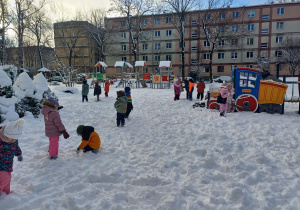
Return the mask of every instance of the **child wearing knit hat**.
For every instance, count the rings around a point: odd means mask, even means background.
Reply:
[[[24,121],[23,119],[19,119],[19,120],[12,122],[9,124],[2,127],[0,127],[0,196],[3,191],[7,194],[10,194],[11,173],[13,170],[13,160],[14,156],[18,156],[18,161],[23,161],[22,152],[18,144],[18,140],[17,139],[21,136],[23,129]]]
[[[52,98],[47,99],[49,100],[44,100],[42,103],[42,109],[41,113],[44,115],[45,129],[45,135],[50,138],[49,139],[50,144],[49,145],[49,150],[48,150],[50,157],[50,159],[57,159],[58,153],[59,141],[59,137],[62,133],[65,139],[69,138],[69,135],[66,130],[61,120],[59,112],[57,111],[59,106],[59,105],[58,101]]]
[[[79,125],[77,128],[77,134],[82,137],[82,142],[77,149],[77,155],[81,150],[84,152],[92,151],[94,153],[98,153],[101,143],[101,141],[99,135],[94,131],[94,127],[90,126]]]

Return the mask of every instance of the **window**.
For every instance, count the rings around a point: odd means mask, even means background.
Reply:
[[[156,37],[160,37],[160,31],[154,31],[154,36]]]
[[[166,30],[166,36],[171,36],[172,34],[172,30]]]
[[[218,32],[223,33],[221,32],[225,32],[225,27],[223,26],[217,26],[217,28]]]
[[[123,62],[124,60],[126,63],[126,57],[123,57],[121,58]]]
[[[180,54],[179,57],[179,61],[182,61],[182,54]]]
[[[282,57],[282,51],[275,51],[275,56],[278,57]]]
[[[224,59],[224,53],[218,53],[218,59]]]
[[[182,66],[180,66],[179,69],[179,73],[182,74]]]
[[[147,19],[143,19],[142,21],[142,25],[147,25]]]
[[[249,10],[248,13],[248,17],[255,17],[255,10]]]
[[[155,61],[158,62],[160,61],[160,56],[158,55],[154,57]]]
[[[123,32],[121,34],[121,39],[125,39],[126,38],[126,34],[127,33]]]
[[[193,33],[192,35],[191,33],[191,38],[197,38],[198,37],[197,33]]]
[[[182,48],[182,42],[180,42],[179,45],[180,48]],[[183,44],[183,47],[185,47],[185,41]]]
[[[131,25],[131,29],[136,29],[136,25]]]
[[[192,20],[191,24],[193,25],[197,25],[198,24],[197,20]]]
[[[247,52],[247,58],[253,58],[253,52]]]
[[[233,18],[238,18],[239,17],[239,13],[240,12],[236,11],[234,12],[233,13]]]
[[[204,47],[209,47],[210,45],[211,44],[207,41],[204,41]]]
[[[155,18],[154,23],[155,24],[160,24],[160,18]]]
[[[262,20],[269,20],[269,15],[262,15]]]
[[[166,43],[166,49],[171,49],[172,47],[171,43]]]
[[[253,45],[254,43],[254,38],[247,38],[247,45]]]
[[[283,29],[284,23],[285,22],[277,22],[277,29]]]
[[[204,56],[203,59],[205,60],[209,60],[210,58],[210,57],[209,53],[206,53],[202,55]]]
[[[261,43],[261,48],[267,48],[268,47],[268,43]]]
[[[166,55],[166,61],[171,61],[171,55]]]
[[[233,52],[232,54],[231,52],[231,58],[233,59],[237,59],[237,55],[238,53],[237,52]]]
[[[238,30],[238,25],[233,25],[232,27],[232,31],[235,32],[239,31]]]
[[[160,43],[155,43],[154,49],[160,49]]]
[[[248,31],[253,31],[254,29],[254,24],[248,24]]]
[[[166,17],[166,23],[171,23],[172,22],[172,18],[170,17]]]
[[[197,47],[191,47],[191,51],[197,51]]]
[[[121,27],[125,27],[126,23],[125,21],[121,21],[120,24]]]
[[[148,44],[142,44],[142,48],[143,50],[147,50],[148,48]]]
[[[221,46],[225,46],[225,40],[223,39],[221,40],[219,40],[218,45]]]
[[[225,19],[225,13],[219,13],[219,19]]]
[[[285,11],[285,9],[283,8],[278,8],[277,11],[278,16],[279,15],[283,15]]]
[[[197,59],[191,59],[191,64],[193,65],[197,65],[198,61],[197,63]]]
[[[142,68],[143,72],[144,73],[148,73],[148,68]]]
[[[204,66],[203,69],[204,73],[209,73],[209,66]]]
[[[247,65],[247,68],[253,68],[253,65]]]
[[[121,49],[122,51],[126,51],[126,45],[121,45]]]
[[[268,29],[262,29],[261,32],[263,34],[268,34]]]
[[[279,36],[281,37],[276,37],[276,43],[282,43],[283,41],[283,37]]]
[[[232,39],[232,46],[237,46],[238,44],[238,39]]]
[[[148,61],[148,56],[143,56],[142,59],[143,57],[143,61]]]
[[[217,72],[224,72],[224,66],[218,66],[217,68]]]
[[[211,16],[210,14],[205,14],[204,19],[206,20],[210,20]]]

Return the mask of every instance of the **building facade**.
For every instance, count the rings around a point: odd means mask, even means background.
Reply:
[[[207,10],[195,11],[187,13],[185,21],[184,39],[185,53],[185,76],[189,76],[189,72],[197,72],[198,76],[203,77],[209,77],[209,62],[210,58],[209,51],[210,44],[208,42],[204,32],[204,28],[201,24],[204,18],[210,18],[214,16],[220,18],[230,17],[227,22],[211,25],[208,24],[206,29],[213,30],[220,30],[226,26],[226,31],[231,33],[225,33],[216,40],[215,45],[215,50],[212,57],[212,68],[214,77],[225,75],[231,75],[231,70],[239,66],[246,67],[259,68],[263,70],[269,70],[271,74],[276,75],[278,69],[280,75],[289,75],[291,74],[285,62],[281,59],[282,55],[282,44],[288,39],[300,37],[300,3],[284,3],[280,4],[273,4],[231,8],[227,8],[218,10]],[[142,69],[143,72],[154,73],[158,70],[159,61],[169,60],[172,64],[172,69],[175,75],[181,76],[182,70],[182,51],[179,33],[170,19],[171,15],[161,14],[144,16],[142,20],[143,32],[146,38],[140,39],[137,44],[137,60],[146,61],[147,66]],[[105,61],[108,66],[107,70],[107,75],[114,75],[116,71],[114,65],[116,61],[124,61],[134,64],[134,56],[132,52],[132,44],[126,24],[126,17],[120,17],[116,18],[106,18],[106,26],[111,28],[109,35],[110,39],[107,54]],[[137,18],[135,26],[139,26]],[[136,27],[137,32],[140,27]]]
[[[98,61],[99,56],[96,49],[96,43],[91,34],[90,31],[94,26],[86,21],[69,21],[65,22],[54,23],[54,30],[55,50],[57,62],[59,63],[60,67],[77,69],[77,73],[86,73],[93,72],[95,68],[94,66]]]

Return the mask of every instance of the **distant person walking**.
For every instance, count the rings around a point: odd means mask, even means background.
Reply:
[[[89,89],[89,85],[87,84],[87,80],[83,80],[82,89],[82,101],[83,103],[85,98],[86,100],[87,103],[88,101],[88,97]]]
[[[101,100],[100,99],[99,97],[101,93],[101,88],[99,84],[99,82],[97,79],[95,82],[94,93],[94,97],[96,94],[97,98],[97,102]]]
[[[200,95],[201,97],[201,101],[202,101],[204,96],[205,84],[203,80],[201,79],[197,84],[197,99],[200,99]]]
[[[182,83],[180,78],[177,79],[177,80],[173,82],[174,90],[174,95],[175,93],[174,100],[174,101],[179,100],[180,100],[180,95],[182,91]]]
[[[110,83],[109,79],[106,79],[105,82],[105,88],[104,89],[105,93],[105,97],[108,97],[108,95]]]
[[[186,99],[189,99],[189,79],[188,81],[186,77],[184,80],[184,81],[186,92]]]
[[[189,100],[192,101],[192,96],[194,89],[195,84],[193,79],[190,79],[189,82]]]

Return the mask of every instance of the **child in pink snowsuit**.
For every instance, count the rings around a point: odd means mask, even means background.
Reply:
[[[225,83],[224,82],[220,88],[219,87],[220,93],[217,99],[217,103],[219,103],[220,109],[220,116],[225,116],[225,112],[227,109],[227,99],[228,93],[227,84]]]
[[[23,119],[19,119],[19,120],[12,122],[6,126],[0,127],[0,196],[3,191],[7,194],[11,193],[10,189],[11,179],[11,174],[13,170],[13,164],[14,156],[18,156],[18,161],[23,161],[22,152],[18,144],[18,138],[22,135],[24,121]]]
[[[59,106],[58,101],[52,98],[47,99],[49,100],[44,100],[42,103],[42,109],[41,113],[44,115],[45,129],[45,135],[50,138],[49,139],[50,142],[48,151],[50,156],[50,159],[56,159],[58,155],[58,151],[59,143],[58,145],[60,135],[63,134],[63,135],[65,139],[69,138],[69,135],[66,130],[60,118],[60,115],[58,111],[57,111]]]

